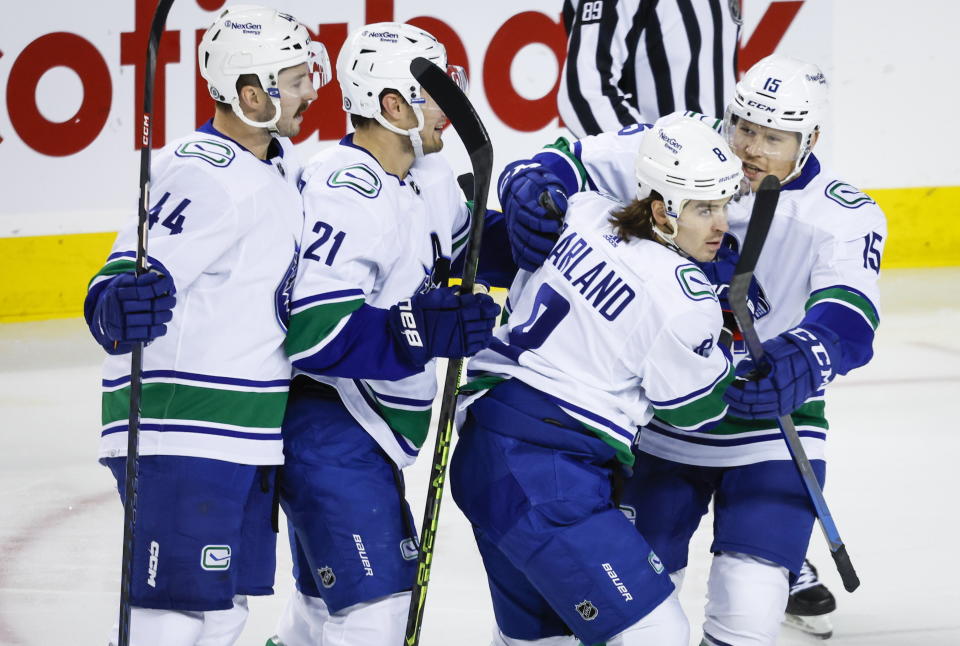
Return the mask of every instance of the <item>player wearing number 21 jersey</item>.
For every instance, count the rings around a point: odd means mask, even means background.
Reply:
[[[697,121],[677,117],[664,119],[645,135],[636,163],[637,198],[627,205],[599,192],[583,192],[571,198],[560,236],[543,265],[511,289],[512,314],[492,345],[469,362],[465,419],[451,465],[452,495],[473,525],[490,583],[498,627],[496,643],[509,644],[573,634],[584,643],[686,645],[689,630],[662,562],[613,502],[610,480],[634,462],[630,447],[640,426],[656,414],[682,428],[695,430],[720,420],[727,409],[721,395],[734,376],[728,355],[717,346],[722,320],[714,290],[692,259],[712,260],[726,229],[725,206],[742,179],[739,167],[720,135]]]

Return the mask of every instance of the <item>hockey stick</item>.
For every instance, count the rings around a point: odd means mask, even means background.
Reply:
[[[755,365],[761,367],[764,354],[764,350],[754,326],[747,302],[749,285],[778,203],[780,184],[776,177],[769,175],[761,182],[752,211],[742,251],[729,287],[729,299],[734,315]],[[852,593],[860,583],[832,517],[821,489],[808,459],[790,415],[784,415],[777,419],[792,459],[798,470],[809,498],[815,509],[821,529],[827,541],[845,589]]]
[[[486,200],[491,180],[493,155],[489,136],[469,100],[444,71],[426,59],[417,57],[410,65],[411,72],[424,89],[430,94],[447,117],[462,141],[470,157],[474,177],[471,227],[465,250],[465,260],[460,293],[471,293],[474,286],[486,208]],[[431,473],[423,519],[416,579],[413,586],[404,642],[407,646],[415,646],[419,641],[437,531],[437,526],[452,434],[452,424],[463,359],[449,359],[445,374]]]
[[[141,408],[142,364],[143,342],[138,342],[133,345],[131,363],[130,400],[124,502],[124,520],[118,646],[128,646],[130,637],[131,597],[134,535],[138,486],[139,456],[139,431]],[[138,237],[136,257],[136,275],[146,273],[148,219],[152,138],[153,91],[157,54],[167,16],[174,0],[158,0],[151,27],[146,55],[143,113],[142,119],[138,219]]]

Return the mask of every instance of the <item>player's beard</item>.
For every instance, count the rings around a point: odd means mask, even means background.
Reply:
[[[299,134],[303,122],[299,122],[295,119],[300,116],[310,107],[310,101],[303,101],[298,109],[286,123],[283,123],[284,119],[280,120],[278,131],[278,134],[285,137],[293,137]]]

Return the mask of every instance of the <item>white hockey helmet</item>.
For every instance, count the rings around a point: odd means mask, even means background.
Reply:
[[[733,197],[738,193],[742,177],[741,162],[732,152],[720,134],[700,121],[676,113],[660,118],[645,135],[640,145],[636,161],[637,199],[645,199],[655,190],[662,197],[672,231],[668,233],[654,227],[656,233],[671,243],[677,232],[677,219],[687,201],[694,200],[709,201]]]
[[[381,22],[367,25],[352,33],[340,51],[336,64],[338,81],[342,89],[343,108],[347,113],[374,119],[385,128],[396,133],[409,136],[417,156],[422,156],[422,143],[419,132],[424,124],[422,109],[426,102],[419,83],[410,72],[410,64],[416,57],[423,57],[446,71],[466,93],[466,75],[461,67],[448,66],[445,47],[432,35],[421,29],[408,24],[392,22]],[[404,130],[390,123],[382,114],[380,95],[385,90],[395,90],[413,109],[418,121],[415,129]]]
[[[318,89],[331,80],[331,69],[328,55],[323,45],[312,41],[306,28],[291,15],[269,8],[253,5],[235,5],[223,9],[205,33],[198,48],[198,63],[201,74],[207,82],[211,96],[217,101],[230,104],[235,114],[247,125],[275,130],[280,116],[280,93],[278,79],[281,70],[304,63],[308,65],[313,76],[314,89]],[[245,115],[240,107],[236,85],[240,75],[255,74],[276,109],[271,120],[264,122],[253,121]]]
[[[799,134],[799,147],[792,172],[784,181],[798,175],[809,157],[812,148],[814,133],[819,132],[826,115],[828,100],[828,84],[825,76],[818,66],[787,56],[775,54],[763,59],[754,65],[736,85],[735,97],[726,109],[724,131],[732,146],[736,123],[740,118],[765,127]]]

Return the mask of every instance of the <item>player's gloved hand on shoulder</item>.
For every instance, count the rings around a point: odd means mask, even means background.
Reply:
[[[434,357],[459,358],[473,355],[489,344],[499,311],[499,307],[488,294],[459,294],[457,287],[446,287],[415,295],[390,308],[388,326],[396,341],[412,365],[423,366]]]
[[[172,319],[172,310],[176,303],[174,282],[171,277],[154,271],[149,271],[138,276],[132,272],[117,274],[98,294],[91,320],[87,322],[96,341],[110,354],[122,354],[131,352],[136,342],[148,343],[167,332],[166,323]]]
[[[736,369],[737,377],[725,393],[724,398],[728,405],[730,415],[748,419],[767,419],[789,414],[801,406],[805,401],[833,379],[835,372],[834,363],[840,357],[839,336],[825,327],[814,324],[805,324],[781,334],[763,343],[764,355],[760,369],[749,359],[740,362]]]
[[[522,160],[509,165],[501,174],[498,183],[498,194],[505,218],[512,256],[518,267],[531,271],[537,269],[546,258],[559,236],[563,216],[567,208],[567,195],[561,180],[550,170],[536,161]],[[556,211],[545,204],[544,193],[548,194]]]

